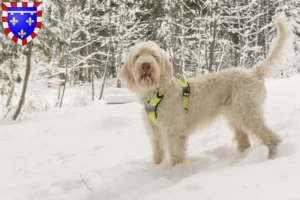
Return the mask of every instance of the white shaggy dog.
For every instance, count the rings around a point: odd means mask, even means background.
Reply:
[[[293,35],[292,28],[285,17],[281,16],[276,19],[277,29],[279,33],[279,37],[273,49],[269,54],[266,60],[250,69],[240,68],[235,68],[225,69],[217,73],[209,74],[205,76],[198,76],[187,80],[190,86],[189,110],[186,114],[182,104],[182,89],[178,82],[173,76],[173,69],[171,64],[168,59],[167,54],[157,45],[153,42],[142,42],[134,45],[129,53],[125,64],[120,71],[120,80],[132,91],[136,94],[143,105],[151,98],[157,88],[165,88],[164,96],[157,108],[157,114],[158,126],[153,125],[144,108],[143,111],[143,120],[146,130],[149,135],[153,152],[153,160],[155,164],[160,164],[168,154],[172,166],[183,161],[186,157],[187,144],[188,136],[197,130],[208,125],[219,116],[224,116],[227,120],[230,127],[234,133],[238,151],[242,152],[250,146],[248,135],[251,134],[261,140],[263,144],[267,146],[269,150],[269,158],[276,156],[276,146],[281,140],[279,136],[271,129],[265,123],[263,111],[263,104],[266,98],[266,89],[264,84],[264,80],[278,65],[284,58],[285,48],[291,45],[290,39]]]

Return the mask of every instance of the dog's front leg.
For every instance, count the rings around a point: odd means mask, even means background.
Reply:
[[[181,131],[181,133],[176,131],[177,132],[169,132],[168,137],[168,145],[170,156],[171,165],[173,166],[184,161],[186,157],[187,147],[188,136],[183,134]]]
[[[160,164],[163,160],[165,156],[165,152],[163,140],[162,136],[157,126],[156,128],[149,119],[146,112],[142,112],[142,117],[146,131],[149,137],[150,142],[153,154],[152,157],[154,164]]]
[[[152,159],[153,157],[153,161],[155,164],[159,164],[163,161],[165,154],[163,144],[162,138],[160,134],[158,129],[157,128],[153,128],[150,132],[149,136],[150,138],[151,147],[152,147],[153,154]]]

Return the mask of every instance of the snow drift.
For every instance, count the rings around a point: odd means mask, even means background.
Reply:
[[[123,88],[109,88],[105,90],[104,101],[107,104],[115,104],[126,103],[130,103],[136,101],[137,101],[136,95],[128,90],[129,89]]]
[[[284,141],[279,146],[277,159],[267,160],[267,148],[254,141],[252,147],[243,153],[238,153],[234,148],[231,140],[232,136],[226,125],[221,121],[217,122],[211,127],[192,136],[189,141],[189,157],[186,163],[180,164],[171,169],[166,168],[166,163],[157,166],[152,164],[150,144],[141,123],[140,114],[141,106],[137,103],[107,105],[102,101],[96,101],[85,107],[80,107],[56,109],[41,113],[33,119],[7,125],[0,124],[0,200],[138,200],[163,200],[167,199],[178,200],[184,199],[193,200],[203,199],[218,200],[268,200],[295,200],[300,198],[299,183],[300,169],[300,75],[289,79],[267,81],[268,98],[265,107],[267,123],[281,135]],[[83,180],[91,188],[93,192],[88,189]]]

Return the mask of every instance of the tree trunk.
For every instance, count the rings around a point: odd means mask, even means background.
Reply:
[[[207,70],[209,69],[208,53],[208,46],[206,41],[204,42],[205,52],[205,62]],[[207,37],[208,33],[207,35],[208,25],[206,20],[205,29],[205,34]]]
[[[66,87],[68,74],[68,69],[69,59],[69,55],[72,42],[73,28],[73,24],[72,22],[71,29],[70,37],[69,39],[70,41],[67,53],[66,63],[65,72],[65,78],[63,90],[60,103],[60,107],[61,109],[62,105],[63,100]]]
[[[14,91],[15,87],[15,86],[14,82],[11,82],[12,85],[10,91],[6,104],[6,106],[8,109],[11,105],[11,103]]]
[[[237,54],[238,60],[238,66],[243,66],[242,55],[242,47],[243,49],[242,42],[242,38],[240,34],[238,34],[238,50]],[[236,7],[238,8],[237,11],[236,16],[237,14],[238,22],[238,29],[240,30],[242,29],[241,24],[241,17],[239,9],[240,7],[239,0],[236,0]]]
[[[196,75],[202,71],[201,60],[201,49],[202,49],[200,36],[201,34],[200,29],[198,32],[199,37],[198,44],[198,54],[197,67],[197,71]]]
[[[94,66],[92,63],[92,71],[91,75],[92,89],[92,101],[94,101],[94,95],[95,97],[94,92],[95,94],[94,90],[95,86],[94,88],[94,75],[95,77],[94,70]]]
[[[183,27],[181,27],[181,61],[182,73],[183,75],[186,69],[185,68],[185,63],[184,48],[184,43],[185,31]],[[180,8],[180,15],[181,25],[184,26],[184,13],[183,6],[181,3]]]
[[[25,102],[25,99],[27,88],[29,78],[31,69],[31,65],[32,47],[32,43],[31,41],[28,45],[28,51],[26,57],[26,70],[25,74],[23,87],[21,97],[19,102],[18,107],[15,114],[14,114],[13,118],[15,121],[18,117]]]
[[[118,33],[119,50],[118,57],[118,68],[120,71],[121,67],[121,61],[123,50],[123,38],[121,30],[123,27],[125,23],[124,20],[125,22],[125,17],[122,15],[120,15],[119,20],[120,22]],[[121,88],[121,83],[119,79],[119,76],[116,77],[118,77],[117,80],[117,88]],[[127,1],[126,1],[124,6],[126,6]]]
[[[105,68],[103,76],[103,80],[101,88],[99,100],[101,100],[103,95],[104,87],[106,79],[107,70],[108,68],[109,56],[108,57],[107,55],[106,65],[105,63]],[[109,46],[108,54],[108,56],[110,52],[110,48]]]
[[[264,32],[265,34],[265,57],[267,57],[268,53],[269,45],[268,32],[269,28],[266,28]],[[265,7],[266,9],[265,21],[265,25],[268,26],[269,22],[269,8],[270,4],[269,0],[266,0],[265,4],[266,3]]]
[[[212,69],[214,58],[214,53],[216,36],[216,32],[217,20],[215,18],[216,13],[217,15],[217,11],[218,3],[216,3],[214,9],[211,8],[211,14],[210,31],[210,35],[214,36],[213,37],[212,39],[213,39],[211,43],[210,41],[209,54],[209,64],[208,68],[209,72],[211,72],[214,70]],[[211,19],[214,18],[213,20]],[[213,13],[214,11],[214,15]]]
[[[257,28],[256,39],[255,43],[256,47],[258,47],[260,43],[260,36],[259,38],[260,34],[260,26],[261,28],[260,21],[261,21],[260,17],[258,17],[257,22]],[[259,5],[259,12],[262,13],[263,11],[261,3]],[[258,55],[261,53],[257,52],[256,52],[254,56],[254,59],[260,56]],[[255,63],[255,60],[254,61]]]
[[[14,65],[12,60],[10,63],[10,70],[11,74],[10,78],[9,82],[10,80],[11,87],[9,95],[6,103],[6,107],[10,109],[12,99],[15,87],[14,75],[13,73],[14,69]]]
[[[90,79],[91,77],[92,89],[92,101],[94,101],[95,97],[95,88],[94,90],[95,86],[94,88],[95,83],[94,85],[95,73],[94,64],[92,64],[91,68],[92,72],[91,70],[91,75]],[[92,9],[92,1],[90,0],[89,3],[90,18],[89,20],[91,24],[92,21],[93,14]],[[92,27],[91,32],[94,32],[94,30]],[[92,50],[91,51],[92,53]]]
[[[121,82],[119,78],[117,80],[117,88],[121,88]]]
[[[59,83],[58,94],[58,96],[56,106],[58,106],[60,101],[61,96],[60,98],[61,90],[61,83]]]
[[[113,10],[112,9],[112,2],[113,4],[112,0],[108,0],[109,12],[109,25],[110,39],[109,44],[111,49],[112,55],[110,59],[110,66],[112,78],[116,78],[117,76],[117,67],[115,63],[115,51],[113,37],[113,30],[112,28],[113,26],[111,22],[112,14]]]

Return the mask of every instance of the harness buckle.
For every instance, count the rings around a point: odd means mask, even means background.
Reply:
[[[148,115],[150,112],[155,112],[156,108],[155,110],[155,106],[150,105],[149,103],[145,103],[145,109]]]

